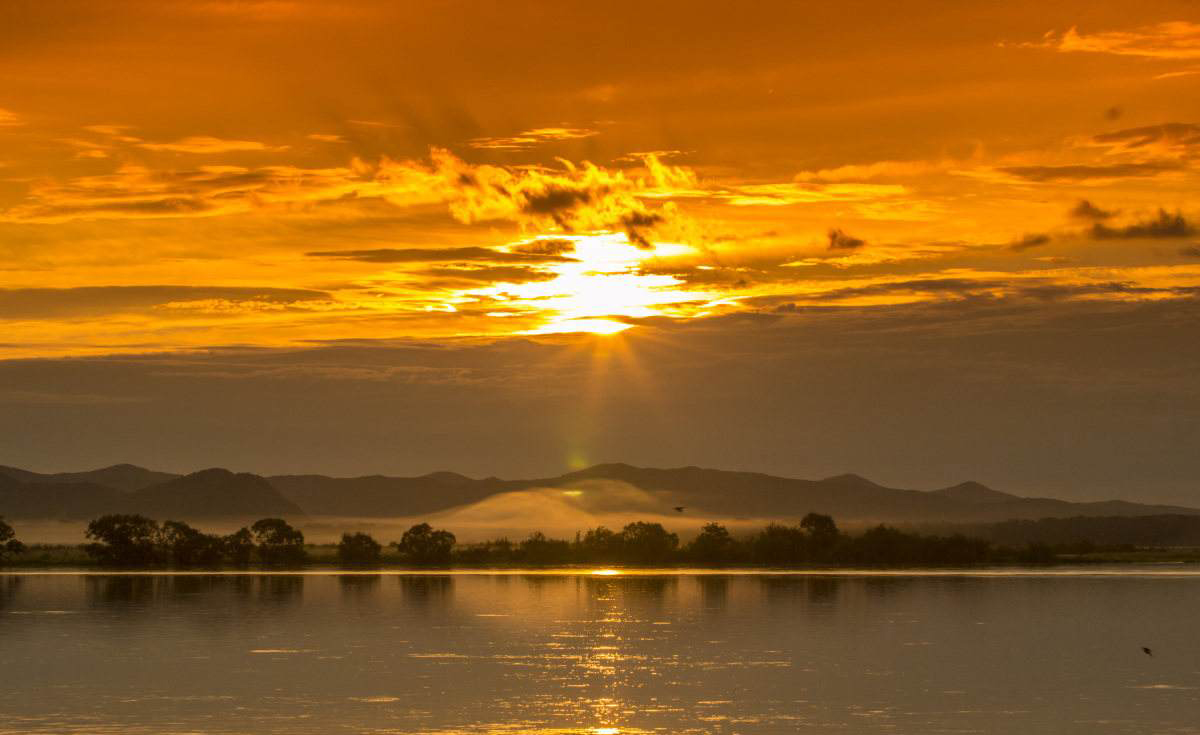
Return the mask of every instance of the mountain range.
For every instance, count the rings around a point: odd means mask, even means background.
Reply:
[[[673,513],[678,505],[688,516],[734,519],[793,519],[812,511],[833,515],[839,522],[974,523],[1021,519],[1081,517],[1127,517],[1161,515],[1200,515],[1200,509],[1120,501],[1078,502],[1013,495],[971,481],[932,491],[890,488],[850,473],[816,481],[694,467],[667,469],[642,468],[623,464],[604,464],[554,477],[524,480],[476,479],[446,471],[416,477],[292,475],[262,476],[213,468],[181,476],[123,464],[91,471],[45,474],[0,465],[0,515],[10,518],[82,520],[113,512],[139,512],[156,518],[193,519],[326,516],[372,518],[428,516],[512,492],[551,488],[596,499],[608,511]],[[631,487],[637,489],[641,502],[622,509]]]

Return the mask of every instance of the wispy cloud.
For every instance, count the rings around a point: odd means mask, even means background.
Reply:
[[[1187,21],[1172,21],[1120,31],[1105,31],[1093,33],[1082,33],[1074,26],[1063,32],[1052,31],[1046,34],[1041,42],[1018,44],[1022,46],[1045,48],[1063,52],[1100,53],[1160,59],[1200,59],[1200,24]]]
[[[511,137],[487,137],[475,138],[468,143],[471,147],[479,149],[511,150],[515,151],[528,149],[539,145],[586,138],[598,135],[599,131],[583,128],[555,127],[548,127],[528,130]]]
[[[182,153],[199,154],[207,154],[233,152],[260,151],[274,151],[285,150],[287,146],[277,146],[273,147],[258,141],[222,139],[210,136],[191,136],[170,142],[142,142],[137,145],[148,150]]]
[[[528,263],[564,262],[572,260],[556,252],[509,252],[480,247],[456,247],[452,248],[388,248],[361,250],[317,251],[305,253],[310,257],[354,261],[370,263],[404,263],[478,261],[501,263],[523,262]]]
[[[14,112],[0,107],[0,127],[10,127],[24,124],[24,120]]]
[[[1091,165],[1085,164],[1011,166],[998,168],[1000,172],[1022,179],[1035,182],[1076,182],[1128,178],[1151,177],[1185,168],[1182,164],[1175,161],[1162,160],[1157,161],[1133,162]]]

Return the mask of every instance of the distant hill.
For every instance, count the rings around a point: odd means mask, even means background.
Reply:
[[[6,476],[24,483],[54,484],[71,483],[89,483],[104,486],[124,492],[132,492],[176,478],[178,475],[150,470],[130,464],[119,464],[95,470],[80,472],[68,472],[49,474],[42,474],[0,465],[0,476]]]
[[[305,514],[296,504],[284,497],[262,477],[220,469],[210,469],[183,476],[168,475],[169,480],[130,491],[121,488],[104,486],[95,482],[57,482],[41,479],[30,482],[19,481],[10,473],[0,473],[0,515],[10,518],[35,518],[77,520],[90,519],[107,513],[139,513],[162,519],[186,520],[212,518],[260,518],[270,516],[300,517]],[[120,483],[129,480],[133,473],[110,473]],[[70,473],[75,477],[93,473]],[[104,477],[104,471],[98,471],[97,476]]]
[[[263,477],[247,473],[234,473],[224,469],[215,468],[197,472],[139,490],[128,496],[129,506],[151,517],[182,519],[222,517],[255,518],[283,516],[296,517],[306,515],[299,506],[285,497]]]
[[[630,485],[644,491],[668,514],[674,506],[683,506],[687,517],[793,520],[811,511],[832,515],[840,522],[939,523],[993,523],[999,521],[1081,517],[1198,516],[1200,509],[1116,501],[1078,503],[1046,498],[1029,498],[993,490],[973,481],[931,491],[886,487],[854,474],[811,480],[690,467],[667,469],[644,468],[623,464],[604,464],[554,477],[527,480],[475,479],[447,471],[415,477],[368,476],[341,478],[313,475],[258,476],[213,468],[181,477],[124,464],[82,473],[39,474],[13,468],[0,468],[0,514],[13,518],[90,518],[106,512],[137,511],[157,517],[181,519],[312,515],[374,518],[423,516],[479,502],[500,493],[537,488],[561,488],[611,503],[595,503],[618,511]]]

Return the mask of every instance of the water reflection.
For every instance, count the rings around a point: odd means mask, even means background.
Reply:
[[[416,576],[401,576],[397,577],[402,593],[402,599],[409,608],[425,613],[435,612],[446,609],[452,603],[455,583],[455,579],[448,575],[418,575]]]
[[[701,607],[708,614],[724,612],[728,604],[729,584],[728,578],[724,576],[704,576],[697,578],[696,582],[700,591]]]
[[[1200,606],[1200,579],[955,579],[740,575],[510,575],[397,575],[395,583],[373,574],[132,576],[128,575],[0,577],[0,735],[36,733],[317,735],[330,732],[559,735],[604,732],[769,735],[786,732],[1018,732],[1036,735],[1192,732],[1200,701],[1200,645],[1191,622]]]
[[[348,574],[337,576],[338,582],[343,598],[357,600],[365,600],[374,596],[379,590],[382,576],[377,574]]]
[[[0,577],[0,610],[8,605],[13,598],[19,593],[24,578],[13,576]]]
[[[159,603],[178,604],[203,604],[215,596],[237,599],[254,598],[257,602],[274,605],[290,604],[298,601],[303,591],[304,577],[300,575],[262,575],[258,576],[236,575],[90,575],[82,577],[86,600],[90,606],[104,608],[148,609]]]

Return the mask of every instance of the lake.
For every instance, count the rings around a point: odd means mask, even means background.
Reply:
[[[0,574],[0,733],[675,733],[1200,733],[1200,576],[1183,566],[1111,570],[912,574],[482,573],[424,574]]]

